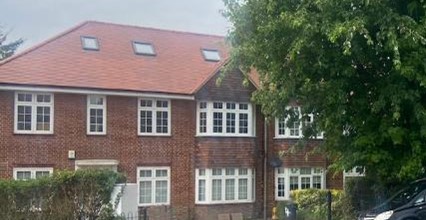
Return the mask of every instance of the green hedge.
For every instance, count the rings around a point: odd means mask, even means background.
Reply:
[[[323,220],[327,219],[327,206],[326,199],[328,190],[310,189],[305,190],[296,190],[291,192],[292,203],[293,202],[297,204],[297,220]],[[332,196],[332,219],[339,220],[351,220],[356,219],[351,203],[350,199],[346,196],[344,192],[340,190],[331,190]],[[278,202],[277,206],[279,219],[285,220],[284,209],[288,202]]]
[[[23,181],[15,180],[0,180],[0,219],[4,220],[37,219],[49,220],[52,219],[85,219],[89,220],[102,219],[114,219],[113,215],[111,199],[111,194],[116,183],[125,182],[124,176],[115,172],[102,170],[79,170],[77,171],[63,171],[55,172],[52,176],[39,179]]]

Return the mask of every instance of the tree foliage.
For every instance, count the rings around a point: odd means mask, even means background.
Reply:
[[[401,178],[412,179],[425,174],[426,156],[426,22],[425,14],[426,4],[424,0],[247,0],[224,0],[227,8],[224,13],[233,24],[233,28],[229,34],[229,40],[232,46],[231,57],[228,68],[240,68],[246,72],[256,69],[260,76],[261,87],[254,96],[254,100],[261,104],[263,112],[270,116],[279,116],[287,113],[284,107],[295,101],[302,106],[302,114],[313,113],[316,117],[315,123],[305,128],[308,137],[320,130],[325,131],[325,140],[321,149],[325,150],[339,168],[349,168],[357,165],[366,167],[367,172],[388,180]]]
[[[8,57],[13,55],[16,50],[23,42],[22,38],[11,42],[6,43],[7,38],[7,34],[3,33],[1,29],[0,30],[0,60],[6,59]]]

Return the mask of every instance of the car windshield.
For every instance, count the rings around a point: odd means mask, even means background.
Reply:
[[[407,204],[409,202],[421,192],[425,189],[426,189],[426,182],[422,181],[423,182],[414,183],[400,191],[392,197],[385,203],[390,206],[388,208],[392,210],[402,206],[403,205]]]

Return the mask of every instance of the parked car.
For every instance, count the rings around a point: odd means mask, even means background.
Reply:
[[[357,220],[426,220],[426,178],[415,181],[411,183],[405,188],[398,192],[385,202],[361,215]]]

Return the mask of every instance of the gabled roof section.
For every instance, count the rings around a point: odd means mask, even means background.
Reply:
[[[228,50],[223,36],[218,36],[140,27],[99,22],[87,21],[57,36],[6,60],[0,63],[0,84],[65,87],[72,88],[99,89],[178,94],[192,94],[223,65],[228,57]],[[150,42],[155,48],[156,56],[139,56],[134,54],[132,42]],[[99,43],[99,51],[82,50],[81,36],[91,36],[96,37]],[[202,48],[216,49],[220,51],[222,58],[220,62],[206,62],[201,53]]]

